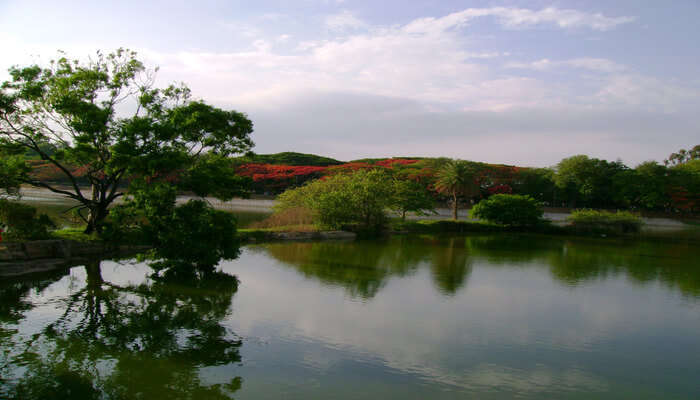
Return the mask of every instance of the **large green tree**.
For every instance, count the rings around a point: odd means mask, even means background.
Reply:
[[[403,179],[393,178],[393,191],[391,208],[401,216],[404,221],[407,212],[414,212],[420,215],[425,215],[434,211],[435,205],[435,200],[425,186],[419,182],[407,179]]]
[[[614,193],[613,197],[616,203],[628,207],[652,210],[660,210],[667,209],[669,205],[668,187],[672,180],[670,178],[671,172],[666,166],[661,165],[654,161],[647,161],[640,164],[634,169],[625,170],[617,174],[613,177]]]
[[[155,88],[155,71],[147,70],[134,51],[120,49],[107,55],[100,52],[86,61],[72,60],[63,56],[45,66],[14,67],[9,70],[11,78],[0,86],[0,178],[15,186],[19,183],[44,188],[77,201],[87,223],[86,232],[101,231],[110,204],[125,193],[126,182],[136,179],[148,181],[177,178],[182,189],[192,190],[199,195],[213,195],[225,199],[238,193],[240,178],[236,178],[231,169],[221,168],[227,155],[248,151],[253,145],[249,136],[253,129],[252,122],[241,112],[223,110],[194,99],[185,85],[172,85],[166,88]],[[36,177],[17,164],[16,156],[31,151],[62,173],[67,186],[59,186]],[[81,179],[86,180],[91,188],[81,190]]]
[[[452,208],[452,215],[454,220],[458,220],[458,202],[460,196],[468,196],[478,192],[478,187],[475,181],[475,169],[468,163],[461,160],[449,160],[437,171],[435,188],[441,193],[449,196]]]
[[[621,161],[611,162],[589,157],[585,155],[576,155],[562,160],[557,164],[554,179],[556,186],[561,189],[568,198],[569,206],[573,208],[583,205],[589,207],[607,207],[616,206],[613,202],[614,197],[614,188],[613,184],[615,175],[628,169]]]

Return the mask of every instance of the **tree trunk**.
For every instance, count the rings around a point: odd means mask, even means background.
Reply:
[[[87,286],[92,290],[96,290],[100,289],[104,281],[101,274],[101,268],[100,261],[93,261],[86,263],[85,267],[87,278]]]
[[[405,221],[406,217],[406,210],[402,210],[402,221]]]
[[[452,216],[455,221],[458,219],[458,205],[456,191],[454,194],[453,192],[452,207]]]
[[[86,234],[91,234],[95,232],[100,233],[102,232],[102,223],[107,214],[106,210],[106,206],[99,204],[93,208],[90,208],[87,220],[87,225],[84,232]]]
[[[100,327],[100,322],[103,318],[102,311],[102,302],[103,298],[102,293],[102,286],[104,282],[101,273],[100,261],[89,261],[85,266],[87,286],[85,302],[86,312],[89,320],[87,330],[91,332],[97,332]]]

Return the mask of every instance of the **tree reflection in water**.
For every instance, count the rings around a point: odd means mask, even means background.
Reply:
[[[165,272],[137,284],[119,285],[103,280],[100,261],[85,265],[86,282],[60,305],[61,315],[36,333],[28,336],[18,334],[7,327],[22,320],[21,314],[31,311],[31,306],[17,292],[17,287],[4,285],[0,289],[3,300],[14,299],[11,313],[3,311],[2,352],[0,359],[0,376],[13,377],[1,382],[0,397],[22,399],[65,398],[83,398],[136,399],[140,398],[199,399],[228,399],[241,387],[242,379],[235,378],[223,384],[206,384],[200,375],[202,368],[240,363],[240,340],[221,323],[229,315],[233,297],[238,287],[237,277],[213,269],[197,270],[188,265],[173,262],[160,270]],[[32,287],[38,290],[43,288],[41,284]]]
[[[239,283],[235,277],[211,268],[195,269],[188,264],[169,261],[160,263],[153,274],[132,284],[121,284],[104,278],[102,265],[98,262],[85,265],[85,280],[76,284],[71,294],[56,301],[49,294],[52,283],[64,279],[64,272],[31,280],[1,281],[0,287],[0,398],[30,399],[45,398],[106,398],[110,399],[155,398],[230,398],[243,382],[238,377],[216,385],[207,380],[207,367],[223,367],[240,362],[240,340],[225,327]],[[540,268],[561,285],[574,286],[593,280],[620,276],[637,285],[661,283],[689,297],[700,298],[700,270],[697,266],[697,242],[660,243],[642,240],[600,240],[521,235],[425,236],[394,237],[381,241],[276,243],[252,247],[280,261],[307,277],[344,290],[352,296],[367,300],[374,298],[392,277],[409,276],[425,270],[436,290],[444,296],[453,296],[468,289],[468,282],[480,268],[526,269]],[[37,303],[32,292],[41,292],[42,303]],[[46,322],[54,308],[59,314]]]
[[[697,242],[681,241],[660,243],[649,240],[561,238],[538,235],[493,235],[451,236],[396,236],[382,241],[273,243],[254,247],[300,271],[305,276],[317,279],[326,285],[343,287],[351,296],[367,300],[373,298],[386,284],[390,278],[414,274],[421,266],[429,268],[435,288],[444,295],[451,296],[465,287],[475,264],[496,268],[500,266],[511,268],[546,268],[554,280],[568,286],[575,286],[588,281],[623,274],[632,282],[642,284],[658,281],[691,297],[700,297],[700,268],[688,263],[695,260]]]
[[[430,267],[434,284],[442,294],[452,295],[465,285],[472,270],[472,259],[464,237],[455,237],[440,239],[427,236],[394,237],[386,241],[273,243],[257,247],[275,258],[292,266],[307,277],[313,277],[328,285],[344,287],[351,296],[368,300],[374,297],[392,276],[406,276],[415,273],[421,265],[427,263]]]

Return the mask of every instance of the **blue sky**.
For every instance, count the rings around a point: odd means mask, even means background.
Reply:
[[[668,1],[386,1],[339,0],[180,2],[175,1],[65,2],[0,0],[0,75],[11,65],[48,61],[61,49],[76,57],[119,47],[135,49],[149,66],[160,66],[159,82],[185,81],[196,96],[219,106],[246,112],[254,122],[257,153],[285,151],[313,152],[343,159],[385,156],[445,156],[490,162],[538,166],[553,165],[563,157],[582,153],[611,160],[620,158],[631,166],[648,159],[662,160],[671,152],[700,143],[700,76],[696,73],[700,62],[699,29],[700,1]]]

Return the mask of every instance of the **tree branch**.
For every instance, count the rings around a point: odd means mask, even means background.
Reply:
[[[42,159],[50,162],[62,171],[70,180],[77,196],[78,197],[72,196],[82,202],[87,202],[87,200],[83,197],[76,180],[74,176],[62,165],[43,151],[33,138],[17,129],[7,117],[3,115],[3,118],[14,132],[19,135],[30,141],[32,145],[13,139],[13,141],[35,151],[40,155]]]
[[[40,187],[47,189],[53,192],[58,194],[62,194],[74,199],[80,202],[84,205],[89,203],[89,201],[83,197],[67,191],[55,188],[52,186],[43,182],[38,181],[34,180],[26,180],[25,182],[33,186]]]

